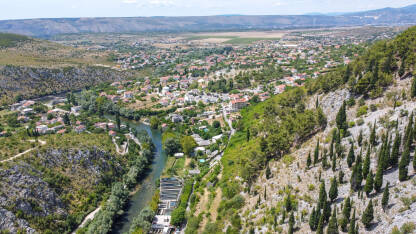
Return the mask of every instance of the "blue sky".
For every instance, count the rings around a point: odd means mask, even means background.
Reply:
[[[209,15],[232,14],[258,15],[295,14],[301,14],[315,12],[320,12],[324,13],[333,12],[348,12],[361,11],[389,7],[400,7],[416,3],[416,0],[0,0],[0,20],[9,19],[42,18],[83,17],[109,17],[150,16],[192,16]]]

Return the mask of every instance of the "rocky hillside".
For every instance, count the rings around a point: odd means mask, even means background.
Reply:
[[[253,185],[251,193],[243,193],[247,203],[242,209],[244,223],[253,223],[257,232],[289,231],[288,211],[285,221],[281,221],[289,191],[294,205],[295,229],[298,233],[312,233],[309,223],[311,212],[318,204],[321,181],[325,184],[326,192],[329,192],[331,185],[331,179],[335,178],[338,182],[338,194],[332,204],[332,209],[337,208],[338,226],[342,219],[342,208],[346,198],[351,199],[356,214],[358,230],[364,233],[390,233],[395,227],[400,228],[405,224],[410,226],[416,222],[416,199],[415,195],[416,187],[415,172],[411,164],[408,168],[409,180],[399,181],[399,168],[391,167],[384,172],[380,191],[371,191],[368,195],[363,191],[367,180],[363,178],[359,191],[351,188],[351,181],[353,168],[348,166],[347,160],[351,144],[354,141],[354,155],[364,161],[366,156],[372,129],[375,122],[377,143],[370,151],[370,169],[375,176],[377,171],[380,151],[383,145],[383,138],[387,133],[393,140],[396,136],[396,132],[404,133],[409,121],[410,113],[416,109],[416,103],[407,95],[401,96],[402,92],[409,95],[412,78],[396,81],[395,85],[385,91],[386,95],[379,98],[365,101],[364,105],[357,103],[348,107],[347,118],[351,127],[347,129],[350,135],[341,140],[342,151],[339,157],[334,154],[336,158],[335,170],[332,169],[332,162],[329,156],[333,132],[336,127],[336,115],[344,100],[349,100],[352,96],[350,92],[345,89],[323,95],[318,95],[320,106],[327,115],[329,124],[326,129],[289,154],[290,161],[274,160],[269,163],[270,175],[264,170]],[[374,220],[367,229],[361,221],[362,216],[371,198],[374,205]],[[390,197],[387,207],[383,208],[382,203],[383,192],[386,188],[388,182]],[[313,157],[319,139],[319,158],[314,166]],[[314,108],[317,95],[310,98],[309,108]],[[323,166],[323,154],[328,154],[327,166]],[[362,106],[369,107],[368,112],[361,115]],[[344,172],[343,183],[339,183],[340,171]],[[311,156],[311,165],[307,165],[307,156]],[[401,97],[396,101],[396,108],[393,99],[396,95]],[[362,138],[361,146],[357,141]],[[277,223],[273,223],[276,215]],[[397,128],[395,125],[398,119]]]
[[[291,89],[264,102],[241,111],[242,118],[236,125],[238,132],[232,137],[221,161],[223,169],[219,185],[222,191],[223,201],[219,204],[217,220],[212,220],[209,214],[201,218],[206,233],[271,233],[275,232],[294,233],[342,233],[412,233],[416,228],[416,184],[415,173],[416,163],[414,152],[416,131],[414,113],[416,106],[416,79],[413,75],[416,63],[415,50],[416,26],[404,32],[393,40],[377,42],[363,55],[348,65],[310,81],[305,87]],[[192,224],[198,226],[197,219],[191,218]]]
[[[126,73],[118,72],[108,68],[85,66],[87,67],[69,67],[52,69],[37,67],[39,68],[7,65],[9,66],[0,66],[0,99],[9,100],[19,94],[26,98],[36,97],[40,96],[68,91],[73,91],[82,89],[86,87],[96,85],[102,82],[108,82],[117,81],[128,77]]]
[[[96,208],[110,190],[112,182],[121,177],[127,162],[116,155],[113,149],[109,150],[112,144],[108,137],[103,135],[97,135],[90,139],[86,139],[93,136],[82,134],[78,136],[70,134],[71,136],[52,137],[48,139],[46,145],[22,157],[3,164],[0,168],[0,216],[0,230],[7,230],[13,233],[23,230],[29,233],[67,233],[74,229],[88,212]]]

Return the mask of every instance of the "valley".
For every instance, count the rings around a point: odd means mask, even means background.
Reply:
[[[416,122],[415,114],[416,104],[416,27],[408,25],[414,15],[411,7],[390,9],[335,16],[267,16],[259,27],[255,16],[183,17],[179,26],[176,18],[160,18],[160,30],[146,28],[157,18],[100,18],[100,25],[109,23],[111,27],[84,28],[80,31],[81,24],[91,24],[99,19],[40,19],[11,21],[6,31],[4,21],[0,21],[0,31],[12,32],[19,31],[28,36],[0,32],[0,233],[74,233],[78,234],[113,233],[250,233],[352,233],[414,233],[416,229]],[[398,18],[388,25],[381,23],[393,14],[408,15],[408,20]],[[209,20],[205,30],[193,30],[193,21]],[[46,32],[47,24],[66,25],[63,31],[57,28]],[[118,28],[114,20],[132,22],[129,26]],[[318,25],[308,27],[305,22],[312,17]],[[19,30],[22,21],[25,26],[37,23],[36,27]],[[378,22],[367,15],[384,14]],[[225,18],[230,21],[219,27],[218,22]],[[251,24],[257,25],[256,30],[245,30]],[[277,19],[279,27],[271,27]],[[188,30],[180,30],[188,24]]]

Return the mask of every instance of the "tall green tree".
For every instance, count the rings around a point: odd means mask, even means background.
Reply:
[[[355,161],[354,146],[352,142],[350,148],[347,158],[347,163],[349,168],[351,168],[354,161]]]
[[[383,169],[381,164],[379,164],[377,168],[377,169],[374,181],[374,188],[377,193],[380,192],[383,182]]]
[[[406,128],[405,134],[403,139],[403,143],[406,144],[409,142],[408,139],[412,138],[413,132],[413,119],[414,115],[412,111],[411,117],[410,115],[409,120],[407,127]]]
[[[317,223],[316,220],[316,213],[315,206],[312,210],[312,211],[309,218],[309,225],[311,230],[314,231],[315,231],[317,227],[316,224]]]
[[[363,134],[361,129],[357,140],[359,146],[361,147],[362,146]]]
[[[346,104],[345,99],[337,114],[336,118],[336,122],[338,129],[342,130],[344,131],[344,135],[348,127],[347,121],[346,110]]]
[[[409,146],[406,144],[402,155],[399,164],[399,180],[402,181],[406,181],[408,178],[408,167],[410,159],[410,146]]]
[[[312,162],[311,161],[311,155],[309,151],[306,164],[308,169],[310,168]]]
[[[318,210],[322,209],[325,201],[326,201],[327,197],[327,195],[325,187],[325,183],[326,182],[322,181],[320,187],[318,202]]]
[[[372,200],[371,199],[363,214],[361,220],[365,227],[368,228],[371,226],[371,222],[373,221],[374,217],[374,213]]]
[[[355,225],[356,227],[355,220],[356,219],[355,215],[356,217],[355,213],[356,213],[354,208],[353,214],[350,220],[349,228],[348,229],[348,234],[355,234]]]
[[[290,212],[291,211],[293,207],[292,208],[291,197],[291,192],[289,191],[284,201],[285,207],[287,212]]]
[[[332,215],[329,222],[327,230],[327,234],[339,234],[338,223],[337,224],[336,211],[336,207],[334,207]]]
[[[342,230],[345,232],[347,231],[347,226],[350,221],[351,209],[351,202],[349,197],[347,197],[344,201],[342,213],[342,219],[340,221],[340,225]]]
[[[319,221],[317,229],[316,234],[324,234],[324,230],[323,232],[324,226],[324,217],[322,214],[319,219]]]
[[[394,141],[391,155],[390,160],[390,166],[392,167],[396,167],[398,165],[399,159],[400,150],[401,140],[401,136],[397,131],[396,134]]]
[[[331,167],[332,165],[332,171],[335,172],[336,170],[337,157],[333,156],[332,158],[332,162]]]
[[[411,91],[410,89],[410,94],[412,98],[416,97],[416,77],[414,76],[412,80]]]
[[[289,218],[289,225],[288,234],[293,234],[294,230],[294,227],[295,221],[293,212],[291,212],[291,214]]]
[[[331,209],[330,202],[327,200],[325,200],[323,205],[323,209],[322,216],[324,216],[324,222],[326,223],[328,222],[331,215]]]
[[[370,146],[368,146],[366,155],[363,166],[362,170],[363,178],[366,178],[369,172],[371,164],[370,153]]]
[[[370,171],[367,176],[366,181],[366,183],[364,187],[364,192],[366,192],[367,196],[371,193],[373,189],[374,177],[374,176],[371,170]]]
[[[318,162],[319,158],[319,140],[318,138],[317,144],[315,148],[314,155],[314,159],[313,163],[314,165]]]
[[[338,196],[338,185],[336,177],[333,177],[331,180],[331,184],[329,192],[329,194],[328,194],[331,201],[332,203]]]
[[[323,152],[322,159],[322,167],[325,171],[328,167],[327,155],[326,152]]]
[[[376,122],[374,122],[373,127],[371,129],[370,138],[369,140],[371,145],[374,146],[377,144],[376,133]]]
[[[381,202],[383,210],[385,210],[387,208],[389,200],[389,182],[387,182],[387,184],[385,188],[383,193],[382,202]]]

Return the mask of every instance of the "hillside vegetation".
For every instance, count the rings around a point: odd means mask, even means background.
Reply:
[[[30,40],[30,38],[29,37],[15,34],[1,33],[0,34],[0,48],[14,47],[15,46],[19,44],[17,43],[24,42]]]
[[[267,101],[247,108],[241,112],[242,117],[236,125],[238,131],[231,139],[222,159],[223,173],[220,184],[224,198],[219,207],[217,219],[205,225],[205,233],[272,232],[292,232],[297,230],[301,233],[319,232],[337,233],[341,230],[348,233],[371,232],[390,233],[392,229],[413,230],[415,223],[410,222],[416,213],[414,191],[415,181],[410,181],[414,173],[412,166],[416,167],[416,160],[412,160],[415,138],[412,112],[416,106],[414,100],[416,96],[416,78],[412,78],[415,66],[416,36],[416,27],[411,27],[393,40],[376,42],[364,55],[347,65],[307,83],[306,89],[294,88]],[[239,206],[232,207],[235,199],[239,200]]]

